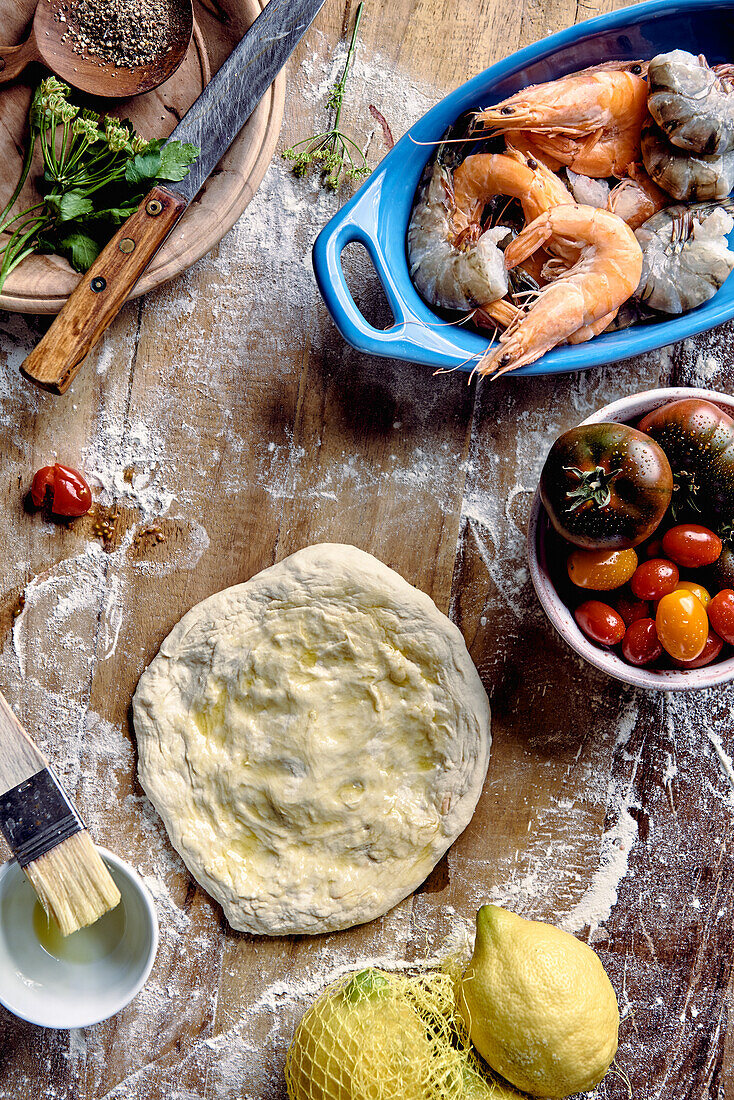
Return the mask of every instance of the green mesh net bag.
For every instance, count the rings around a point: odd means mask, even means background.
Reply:
[[[442,968],[413,974],[396,974],[367,969],[331,984],[306,1012],[296,1030],[287,1054],[285,1072],[289,1100],[523,1100],[518,1093],[494,1080],[474,1054],[460,1018],[455,1013],[455,976],[451,963]]]

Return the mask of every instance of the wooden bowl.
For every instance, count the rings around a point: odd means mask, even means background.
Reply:
[[[66,0],[46,0],[37,4],[29,36],[21,45],[0,47],[0,68],[3,83],[18,78],[28,64],[39,62],[76,89],[99,97],[126,98],[147,92],[169,79],[182,63],[191,41],[193,30],[193,13],[192,0],[178,0],[178,17],[171,20],[169,40],[153,60],[140,65],[124,66],[96,58],[77,48],[74,36],[77,29],[73,6]]]
[[[218,166],[136,286],[132,296],[142,295],[175,277],[212,249],[234,224],[256,192],[275,151],[283,114],[285,75],[281,71]],[[195,30],[193,40],[181,65],[171,78],[154,90],[130,99],[111,101],[84,100],[95,109],[129,119],[140,133],[147,138],[168,136],[207,83],[211,73],[219,68],[265,5],[262,0],[221,0],[213,6],[194,0]],[[0,296],[0,308],[18,312],[50,314],[58,313],[81,277],[63,258],[53,255],[32,255],[11,273]],[[18,179],[27,137],[27,113],[33,88],[45,73],[42,69],[31,69],[23,80],[0,90],[0,130],[2,137],[0,164],[0,209],[10,195]],[[10,43],[26,39],[36,0],[0,0],[4,40]],[[18,211],[37,200],[34,187],[29,182],[20,195]],[[36,164],[30,176],[37,175]]]

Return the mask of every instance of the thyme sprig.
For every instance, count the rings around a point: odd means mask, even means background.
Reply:
[[[292,162],[295,176],[304,177],[311,166],[315,166],[321,175],[323,185],[331,190],[338,190],[342,177],[349,180],[359,180],[371,174],[364,153],[357,143],[340,128],[345,91],[354,56],[357,36],[364,5],[362,1],[358,7],[345,62],[340,78],[331,88],[326,103],[327,108],[334,111],[333,123],[329,129],[297,142],[282,153],[283,157]]]

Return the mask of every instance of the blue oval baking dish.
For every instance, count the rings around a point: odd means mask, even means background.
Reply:
[[[524,49],[494,65],[453,92],[423,116],[394,147],[359,190],[321,232],[314,245],[313,264],[320,291],[345,341],[364,352],[423,364],[435,368],[471,370],[477,358],[487,349],[487,339],[463,328],[449,326],[425,304],[411,282],[406,255],[406,234],[415,191],[432,149],[415,143],[436,142],[462,112],[495,103],[529,84],[551,80],[587,66],[614,59],[647,59],[676,47],[705,54],[710,63],[734,60],[734,3],[723,0],[689,0],[677,3],[666,0],[652,0],[586,21]],[[514,374],[539,375],[577,370],[609,363],[658,348],[707,330],[734,317],[734,275],[708,303],[676,319],[599,336],[587,343],[557,348]],[[341,262],[341,252],[350,241],[364,244],[385,290],[396,323],[385,330],[374,329],[359,311],[346,283]]]

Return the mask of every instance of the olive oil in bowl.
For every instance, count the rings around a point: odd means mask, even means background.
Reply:
[[[126,924],[125,906],[121,903],[93,924],[67,936],[63,936],[54,920],[50,918],[37,900],[34,906],[32,922],[34,932],[43,951],[56,960],[79,965],[88,965],[105,958],[117,948],[124,936]]]

